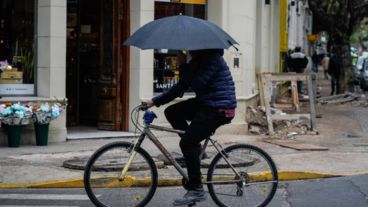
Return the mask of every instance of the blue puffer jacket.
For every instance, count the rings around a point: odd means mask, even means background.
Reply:
[[[165,104],[175,99],[175,98],[183,96],[184,92],[190,87],[194,91],[199,102],[208,107],[219,109],[232,109],[236,108],[236,99],[234,82],[228,67],[223,58],[223,49],[214,49],[210,50],[203,50],[196,52],[198,54],[187,64],[181,65],[179,69],[181,76],[180,81],[167,91],[153,98],[153,102],[157,106]]]

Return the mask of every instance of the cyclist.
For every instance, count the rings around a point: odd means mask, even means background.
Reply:
[[[195,93],[195,97],[172,105],[166,108],[164,112],[167,119],[173,128],[185,131],[185,134],[181,136],[180,145],[186,163],[189,180],[186,187],[188,191],[183,198],[177,199],[172,203],[176,206],[184,205],[205,200],[206,196],[201,182],[200,159],[201,146],[200,142],[213,134],[218,127],[225,124],[230,123],[235,115],[236,99],[234,82],[228,67],[222,56],[224,53],[223,49],[209,49],[203,50],[190,51],[191,60],[185,64],[185,56],[180,52],[177,59],[179,65],[180,77],[179,81],[167,91],[147,102],[148,107],[159,106],[166,104],[178,97],[182,97],[185,91],[190,87]]]

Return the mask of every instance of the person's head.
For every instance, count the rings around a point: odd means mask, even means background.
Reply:
[[[295,48],[295,52],[301,52],[301,47],[300,46],[296,46]]]

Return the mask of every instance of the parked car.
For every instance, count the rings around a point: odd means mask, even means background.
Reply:
[[[365,57],[363,56],[359,56],[355,66],[353,66],[354,68],[355,77],[356,77],[359,82],[360,77],[360,73],[363,67]]]
[[[360,68],[359,80],[360,86],[362,90],[367,91],[368,89],[368,57],[365,57],[363,60],[363,64],[361,70]]]

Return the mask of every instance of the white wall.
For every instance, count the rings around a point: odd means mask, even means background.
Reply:
[[[256,52],[256,63],[255,67],[257,72],[277,72],[279,69],[279,65],[280,31],[280,5],[278,0],[271,0],[269,5],[265,5],[264,1],[257,1],[256,11],[257,15],[256,40],[257,44],[255,48]]]
[[[309,52],[309,44],[307,39],[307,35],[312,33],[312,26],[311,21],[312,19],[311,15],[307,12],[308,4],[301,1],[291,0],[289,0],[288,3],[290,9],[288,12],[289,23],[288,28],[288,45],[289,49],[295,49],[296,45],[302,47],[304,53],[308,54]],[[294,6],[290,6],[292,2],[296,2]],[[298,10],[297,12],[297,8],[299,8]],[[296,3],[299,2],[299,4]]]
[[[214,0],[208,2],[208,20],[218,25],[231,35],[239,44],[235,46],[240,50],[238,51],[231,47],[226,51],[225,58],[227,61],[236,84],[236,95],[239,97],[244,97],[253,94],[254,89],[255,73],[254,69],[255,65],[254,51],[255,45],[255,16],[256,0],[245,1],[241,0]],[[234,56],[239,53],[241,60],[240,68],[233,68],[232,63]]]

